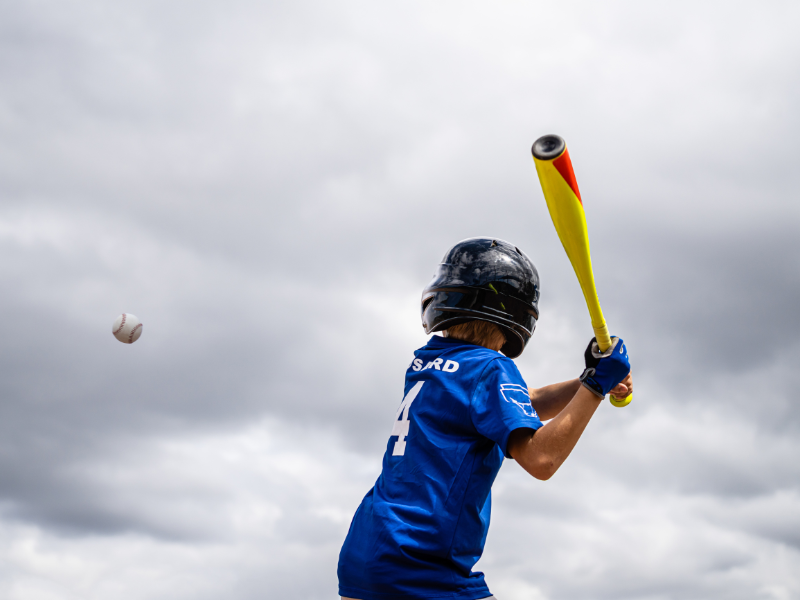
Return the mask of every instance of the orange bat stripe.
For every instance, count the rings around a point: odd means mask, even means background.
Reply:
[[[558,171],[575,194],[582,205],[582,201],[577,182],[574,173],[568,150],[565,148],[564,152],[557,158],[553,161],[553,165]]]

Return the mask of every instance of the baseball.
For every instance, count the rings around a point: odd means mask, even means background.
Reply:
[[[143,325],[134,314],[126,313],[119,316],[114,322],[112,326],[112,333],[120,342],[131,344],[140,338]]]

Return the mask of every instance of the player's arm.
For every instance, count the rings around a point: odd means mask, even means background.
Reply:
[[[603,398],[612,390],[616,393],[632,393],[632,381],[627,353],[623,342],[619,338],[606,353],[600,354],[594,339],[589,345],[585,354],[587,368],[581,378],[582,383],[566,406],[548,423],[535,432],[531,429],[524,428],[513,431],[509,437],[507,451],[525,470],[538,479],[547,480],[555,473],[568,457]]]
[[[528,428],[517,429],[510,434],[507,448],[509,455],[513,458],[530,474],[540,480],[547,480],[555,473],[568,457],[600,403],[602,399],[593,392],[581,386],[567,405],[556,417],[536,431]]]
[[[542,421],[553,419],[567,406],[581,386],[580,380],[576,379],[553,384],[539,388],[529,388],[529,393],[532,406]],[[616,398],[626,398],[632,390],[632,380],[630,374],[609,393]]]
[[[553,384],[540,388],[529,388],[529,393],[531,404],[541,420],[549,420],[555,417],[567,406],[581,386],[579,379],[572,380]]]

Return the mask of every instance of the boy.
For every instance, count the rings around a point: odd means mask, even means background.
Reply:
[[[539,275],[530,259],[510,243],[489,238],[470,238],[449,249],[422,298],[422,320],[426,333],[442,332],[417,351],[407,371],[403,402],[399,406],[378,481],[364,498],[353,519],[339,558],[339,594],[345,599],[374,600],[436,599],[475,600],[492,597],[481,573],[470,570],[481,556],[487,534],[491,507],[490,488],[505,456],[513,458],[534,477],[545,480],[552,476],[568,456],[606,393],[625,398],[632,390],[629,362],[623,341],[615,337],[613,347],[601,355],[593,339],[585,353],[587,367],[580,379],[529,390],[512,360],[520,355],[532,334],[538,317]]]

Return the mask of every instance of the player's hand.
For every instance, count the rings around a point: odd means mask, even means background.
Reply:
[[[601,353],[594,337],[584,353],[586,368],[580,378],[583,385],[602,398],[623,382],[630,375],[630,365],[627,350],[621,338],[611,337],[612,344],[606,351]]]
[[[629,373],[624,380],[611,389],[610,393],[614,398],[618,400],[622,400],[626,398],[633,393],[632,378],[631,374]]]

